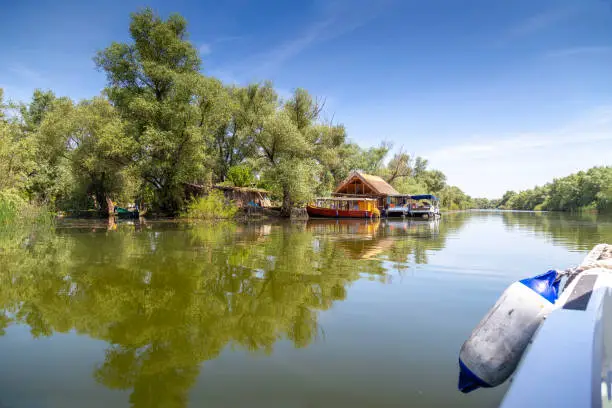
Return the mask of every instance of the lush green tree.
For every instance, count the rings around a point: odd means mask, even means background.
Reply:
[[[418,178],[427,188],[430,193],[436,193],[443,190],[446,185],[446,177],[444,173],[438,170],[428,170],[426,171],[422,171]]]
[[[415,177],[419,177],[425,173],[427,169],[428,165],[428,160],[425,159],[419,156],[417,156],[414,162],[413,169],[413,174]]]
[[[98,97],[88,101],[84,101],[76,105],[65,99],[47,114],[40,127],[40,134],[50,150],[56,150],[54,154],[63,156],[70,164],[75,180],[75,191],[81,191],[86,197],[93,196],[95,207],[103,214],[108,214],[114,210],[113,201],[120,195],[125,183],[125,168],[130,164],[136,149],[136,142],[127,135],[125,122],[121,119],[112,105],[104,98]]]
[[[438,194],[440,201],[442,207],[451,210],[462,210],[467,209],[472,207],[472,202],[471,198],[462,191],[462,190],[455,186],[445,186]]]
[[[395,181],[392,185],[399,193],[404,194],[416,195],[417,194],[428,194],[433,192],[422,182],[422,180],[411,177],[407,177]]]
[[[262,167],[264,177],[280,194],[282,198],[282,213],[288,215],[290,210],[296,202],[308,200],[313,193],[317,183],[313,179],[318,171],[316,163],[311,159],[312,153],[312,146],[308,144],[304,136],[286,110],[282,110],[269,117],[264,123],[262,131],[256,135],[256,140],[260,158],[259,162]]]
[[[362,150],[356,160],[356,164],[355,169],[361,170],[369,174],[379,174],[385,167],[384,159],[391,149],[392,145],[387,142],[382,142],[379,146]]]
[[[245,87],[226,87],[224,97],[217,100],[220,112],[218,126],[210,139],[208,153],[213,163],[213,170],[218,181],[223,181],[227,178],[229,169],[242,163],[256,156],[256,134],[262,130],[265,119],[273,114],[277,106],[278,98],[271,84],[267,82],[262,84],[252,84]]]
[[[507,209],[534,210],[573,211],[585,209],[594,209],[605,210],[609,208],[610,196],[609,187],[612,182],[612,167],[596,167],[554,180],[550,183],[517,193],[509,191],[500,199],[499,207]]]
[[[401,151],[393,156],[387,165],[385,178],[387,182],[391,184],[396,180],[402,178],[414,176],[413,160],[409,154],[408,154]]]
[[[255,178],[253,174],[252,170],[249,166],[242,164],[244,165],[236,165],[229,168],[227,176],[227,180],[234,186],[239,187],[246,187],[250,186],[255,183]]]
[[[128,123],[128,133],[140,146],[137,163],[142,177],[153,188],[156,206],[162,211],[172,214],[177,213],[183,204],[184,192],[182,183],[201,179],[207,171],[204,167],[206,147],[205,141],[218,127],[215,100],[223,90],[219,81],[203,77],[199,72],[200,62],[197,50],[187,39],[187,24],[184,18],[175,13],[164,21],[149,8],[132,15],[130,26],[132,43],[114,43],[98,54],[95,60],[98,67],[106,73],[108,81],[107,95]]]
[[[28,178],[35,166],[35,161],[34,146],[31,138],[25,137],[22,127],[13,120],[8,120],[5,111],[8,107],[3,100],[3,91],[0,87],[0,191],[9,189],[17,191],[23,190],[27,184]]]
[[[36,89],[33,94],[31,102],[28,105],[23,103],[19,105],[19,109],[23,123],[24,129],[28,132],[35,132],[42,122],[45,116],[51,109],[55,100],[57,99],[55,95],[51,90],[43,91],[39,89]]]
[[[499,205],[499,207],[504,209],[506,208],[508,203],[516,194],[516,192],[511,190],[507,191],[506,191],[500,200]]]

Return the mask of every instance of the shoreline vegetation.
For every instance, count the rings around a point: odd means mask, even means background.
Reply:
[[[126,208],[134,205],[148,215],[214,220],[249,216],[250,212],[241,211],[212,189],[213,185],[266,189],[278,207],[280,216],[289,216],[293,208],[300,208],[317,196],[327,196],[353,169],[380,176],[402,194],[434,194],[440,198],[441,207],[449,211],[478,208],[527,209],[570,211],[585,209],[610,210],[612,206],[612,167],[599,167],[560,179],[541,187],[516,193],[509,190],[500,200],[472,198],[457,187],[447,184],[445,173],[428,167],[427,159],[407,154],[401,148],[390,157],[392,146],[384,141],[377,147],[363,148],[350,140],[344,126],[327,117],[324,99],[314,97],[305,90],[297,87],[288,99],[282,99],[269,81],[242,86],[223,84],[219,79],[203,74],[199,52],[188,39],[187,20],[175,13],[164,19],[148,8],[132,14],[129,29],[131,41],[127,43],[114,42],[93,57],[97,68],[106,75],[107,85],[101,95],[78,102],[56,95],[50,90],[35,90],[29,103],[6,103],[0,88],[0,227],[18,223],[48,223],[58,212],[94,213],[103,217],[113,214],[115,206]],[[202,197],[189,197],[187,185],[207,186]]]

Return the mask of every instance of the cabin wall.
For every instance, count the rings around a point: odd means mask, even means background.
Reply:
[[[344,185],[338,189],[336,193],[339,194],[364,195],[368,195],[374,193],[370,187],[362,182],[359,178],[354,178]]]
[[[259,192],[248,191],[232,190],[222,190],[225,198],[229,200],[234,202],[239,208],[247,207],[250,203],[254,203],[262,207],[271,207],[271,201],[266,195]]]

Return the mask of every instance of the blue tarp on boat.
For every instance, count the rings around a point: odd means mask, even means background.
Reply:
[[[414,200],[420,200],[427,199],[435,201],[439,201],[438,198],[433,195],[414,195],[410,197],[410,198]]]

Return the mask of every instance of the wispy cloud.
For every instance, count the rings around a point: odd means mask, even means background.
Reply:
[[[211,44],[207,43],[204,43],[200,45],[199,49],[200,55],[204,56],[207,55],[211,54],[212,50],[212,48]]]
[[[200,55],[204,56],[211,54],[213,50],[213,46],[224,43],[236,41],[246,38],[243,36],[228,35],[226,36],[222,36],[215,38],[210,41],[204,42],[199,46]],[[219,47],[214,47],[217,48]]]
[[[347,34],[363,26],[391,7],[397,0],[334,0],[332,1],[322,1],[318,2],[320,17],[300,31],[292,38],[286,39],[270,49],[257,53],[247,58],[239,64],[227,69],[236,72],[237,76],[253,75],[258,76],[269,76],[288,61],[313,46]]]
[[[612,106],[605,106],[593,110],[577,120],[552,131],[501,136],[497,135],[476,136],[466,142],[432,151],[424,155],[430,162],[433,167],[441,169],[449,176],[449,182],[457,185],[471,195],[492,197],[501,196],[506,189],[520,190],[543,184],[557,177],[567,175],[578,170],[598,165],[612,164],[608,151],[612,151]]]
[[[570,17],[574,12],[574,10],[570,8],[563,8],[559,9],[552,9],[536,14],[521,21],[509,29],[509,35],[512,37],[520,37],[529,35],[548,28]]]
[[[592,55],[608,53],[612,53],[612,46],[581,46],[577,47],[572,47],[556,50],[551,51],[545,54],[548,57],[564,57],[580,55]]]
[[[219,37],[214,40],[214,43],[221,43],[235,41],[240,40],[245,38],[245,36],[229,35],[230,36],[225,36]]]

